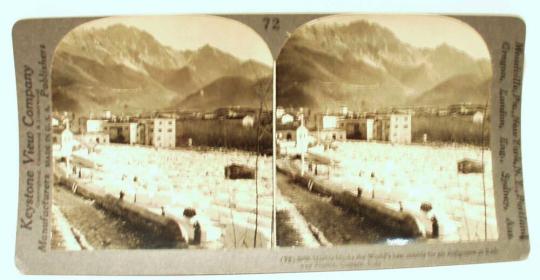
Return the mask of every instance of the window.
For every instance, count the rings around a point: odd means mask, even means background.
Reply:
[[[172,129],[170,128],[166,131],[170,133],[172,132]]]
[[[408,128],[408,125],[406,124],[405,123],[404,128]]]
[[[162,129],[158,129],[158,132],[162,132]]]
[[[172,125],[172,121],[169,121],[168,124],[171,125]]]

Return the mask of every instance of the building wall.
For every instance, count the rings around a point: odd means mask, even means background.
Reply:
[[[253,116],[248,115],[246,116],[242,119],[242,126],[247,127],[253,127],[254,125],[255,120]]]
[[[85,133],[94,133],[103,132],[104,128],[105,122],[104,120],[92,119],[88,119],[90,120],[86,120],[86,128]]]
[[[373,140],[374,138],[374,119],[366,119],[366,140],[369,141]]]
[[[82,143],[91,144],[107,144],[110,142],[109,139],[109,135],[105,133],[88,133],[86,134],[82,134],[77,136],[78,140]]]
[[[389,139],[390,119],[387,117],[379,117],[381,118],[376,118],[374,121],[374,139],[380,141],[389,141]]]
[[[86,133],[87,129],[87,121],[88,119],[84,117],[82,117],[78,119],[77,124],[77,128],[79,128],[74,131],[76,131],[81,134],[82,134]]]
[[[277,140],[288,141],[296,141],[296,131],[291,129],[286,129],[288,130],[277,130],[276,133]]]
[[[329,130],[323,130],[314,132],[315,136],[318,141],[318,142],[333,141],[344,141],[347,139],[346,135],[346,131],[342,129],[333,129]]]
[[[338,118],[337,116],[327,115],[323,115],[322,118],[321,128],[322,130],[327,129],[334,129],[338,127]]]
[[[114,143],[133,144],[138,143],[137,134],[137,123],[119,122],[107,122],[104,126],[104,132],[108,134],[110,142]]]
[[[347,139],[368,140],[373,140],[375,131],[374,130],[374,119],[362,118],[356,119],[344,119],[340,120],[340,124],[339,127],[345,129],[346,133]]]
[[[138,139],[137,135],[138,131],[137,129],[138,125],[137,123],[129,123],[129,144],[136,144],[138,143]]]
[[[347,140],[348,139],[361,139],[361,132],[360,125],[360,121],[348,121],[344,123],[344,127],[346,131]]]
[[[411,115],[407,114],[391,114],[390,118],[389,141],[393,143],[407,144],[411,143],[412,134],[411,125]]]
[[[284,114],[281,118],[281,124],[288,124],[293,122],[294,121],[294,117],[292,115],[288,114]]]
[[[154,144],[154,119],[143,119],[139,120],[138,124],[137,131],[138,144],[144,145],[148,145],[153,146]]]
[[[153,129],[152,142],[154,147],[163,148],[174,148],[176,145],[176,131],[175,133],[176,128],[175,119],[171,118],[157,118],[153,120]]]
[[[276,119],[280,119],[285,113],[285,112],[284,108],[278,106],[276,109]]]
[[[412,139],[412,115],[405,113],[396,113],[392,114],[378,114],[370,117],[352,118],[341,118],[340,116],[319,114],[316,119],[317,125],[318,136],[316,136],[319,141],[325,141],[334,139],[339,141],[347,139],[387,141],[394,143],[409,144]]]

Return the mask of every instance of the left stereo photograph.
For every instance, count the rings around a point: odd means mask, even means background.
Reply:
[[[54,176],[51,250],[112,249],[198,249],[273,248],[273,238],[272,111],[273,57],[264,40],[250,27],[234,20],[215,16],[185,16],[112,17],[94,20],[78,26],[63,37],[53,55],[50,85],[52,96],[52,146]]]

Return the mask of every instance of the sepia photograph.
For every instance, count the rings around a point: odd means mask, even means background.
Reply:
[[[525,132],[523,102],[526,24],[522,17],[490,14],[408,14],[332,13],[250,13],[229,11],[222,14],[161,14],[146,10],[131,16],[122,11],[84,16],[18,18],[11,28],[14,74],[10,83],[17,89],[10,109],[19,119],[9,121],[13,143],[5,145],[19,164],[12,164],[12,188],[16,230],[4,239],[14,241],[14,272],[32,275],[224,275],[375,270],[520,261],[530,256],[530,247],[524,183],[527,159]]]
[[[365,244],[403,245],[413,243],[493,241],[499,238],[494,200],[490,140],[490,90],[492,78],[491,58],[484,40],[473,28],[457,19],[443,16],[399,15],[334,15],[313,20],[291,32],[277,59],[276,68],[276,221],[277,247],[324,247]]]
[[[51,77],[54,178],[52,213],[52,250],[170,249],[207,249],[270,248],[272,244],[273,205],[272,168],[273,141],[272,130],[272,56],[265,42],[253,29],[237,21],[216,16],[180,16],[110,17],[87,22],[71,30],[58,44],[53,57]]]

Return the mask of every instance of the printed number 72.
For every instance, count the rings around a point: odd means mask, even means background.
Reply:
[[[269,18],[271,17],[265,17],[263,18],[264,26],[265,30],[269,30],[270,28],[273,30],[278,30],[280,29],[279,22],[279,18],[275,17]]]

